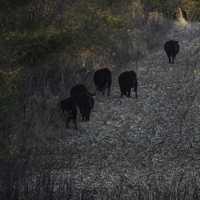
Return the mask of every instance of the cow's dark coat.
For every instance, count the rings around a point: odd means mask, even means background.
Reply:
[[[136,99],[137,97],[137,87],[138,85],[137,80],[137,76],[135,72],[133,71],[126,71],[120,74],[118,79],[121,93],[121,98],[124,95],[128,97],[131,97],[131,89],[134,88],[135,94]]]
[[[169,61],[169,63],[174,63],[175,58],[179,51],[180,47],[178,41],[172,40],[168,41],[167,41],[164,46],[164,49],[168,57]]]
[[[94,77],[94,84],[95,82],[96,90],[97,90],[101,91],[104,95],[105,93],[106,88],[107,90],[107,94],[109,97],[111,88],[112,80],[112,76],[111,71],[107,68],[102,68],[104,69],[100,69],[95,72]]]

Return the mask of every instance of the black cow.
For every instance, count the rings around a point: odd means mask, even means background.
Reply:
[[[76,104],[78,107],[80,111],[82,117],[82,121],[89,121],[90,117],[90,115],[91,111],[94,106],[94,100],[92,96],[87,94],[83,94],[82,96],[78,96],[80,97],[76,99],[75,98]]]
[[[111,95],[110,94],[111,86],[112,82],[112,78],[111,71],[107,68],[102,68],[104,69],[100,69],[95,72],[94,77],[94,81],[96,88],[96,89],[102,92],[104,96],[105,93],[106,88],[107,90],[107,96]]]
[[[74,124],[76,130],[77,128],[77,111],[76,104],[73,98],[72,97],[68,97],[70,98],[65,99],[60,102],[60,106],[63,113],[64,115],[65,113],[67,115],[66,124],[67,129],[69,126],[69,122],[72,120]]]
[[[164,49],[168,57],[169,61],[169,63],[174,63],[174,60],[179,51],[180,47],[178,41],[172,40],[168,41],[167,41],[164,46]]]
[[[81,96],[85,94],[89,95],[94,96],[94,94],[90,93],[86,87],[82,84],[79,84],[75,85],[75,86],[71,88],[70,93],[71,97],[75,98],[79,98]]]
[[[121,98],[124,95],[128,97],[131,97],[131,88],[134,88],[135,94],[136,99],[137,97],[137,76],[135,72],[133,71],[126,71],[120,74],[118,79],[121,93]]]
[[[92,96],[94,96],[93,94],[88,91],[86,87],[82,84],[78,84],[71,88],[70,93],[71,96],[76,105],[79,109],[82,117],[82,121],[89,121],[91,111],[94,106],[94,100]]]

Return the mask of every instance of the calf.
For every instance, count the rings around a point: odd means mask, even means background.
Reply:
[[[68,97],[70,98],[65,99],[60,102],[60,106],[63,113],[64,115],[65,113],[67,115],[66,124],[67,129],[69,126],[69,122],[72,120],[74,124],[76,130],[77,128],[77,110],[75,102],[73,98],[72,97]]]
[[[94,81],[96,88],[96,89],[102,92],[104,96],[105,93],[106,88],[107,90],[107,96],[111,95],[110,94],[111,86],[112,82],[112,78],[111,71],[107,68],[102,68],[104,69],[100,69],[95,72],[94,77]]]
[[[172,63],[173,65],[174,61],[174,60],[179,51],[180,47],[178,41],[172,40],[168,41],[167,41],[164,46],[164,49],[168,57],[169,61],[169,63]]]
[[[135,72],[133,71],[126,71],[120,74],[118,79],[121,93],[121,98],[124,95],[128,97],[131,97],[131,88],[134,88],[135,94],[136,99],[137,97],[137,76]]]

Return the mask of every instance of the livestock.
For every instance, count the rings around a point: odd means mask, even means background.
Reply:
[[[89,121],[90,119],[91,110],[93,109],[94,105],[94,100],[92,96],[87,94],[82,94],[84,95],[78,96],[80,97],[75,100],[76,102],[76,104],[80,111],[80,113],[82,117],[82,121]]]
[[[136,99],[138,97],[137,92],[137,88],[138,84],[137,80],[137,76],[135,72],[131,70],[132,71],[126,71],[120,74],[118,78],[121,94],[121,97],[123,97],[123,95],[128,96],[126,97],[131,97],[131,89],[134,88],[135,94]]]
[[[168,41],[164,44],[164,49],[168,57],[169,60],[170,61],[168,62],[173,64],[176,56],[178,54],[180,47],[178,41],[172,40]]]
[[[104,68],[97,70],[94,75],[94,81],[96,88],[96,90],[102,91],[103,95],[105,95],[105,91],[107,88],[107,96],[111,95],[110,94],[111,87],[112,81],[112,76],[111,71],[107,68]]]

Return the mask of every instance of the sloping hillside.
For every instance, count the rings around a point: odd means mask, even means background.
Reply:
[[[90,123],[80,123],[80,131],[71,133],[69,138],[68,131],[63,139],[68,143],[76,145],[79,153],[79,159],[75,158],[74,162],[78,164],[77,171],[87,171],[86,179],[94,180],[100,170],[100,176],[97,180],[113,185],[117,184],[115,179],[120,175],[125,176],[131,182],[137,179],[140,181],[148,176],[153,174],[165,177],[166,179],[172,177],[181,170],[181,171],[198,169],[200,156],[200,140],[200,95],[199,93],[200,69],[198,65],[199,57],[199,45],[200,39],[198,35],[199,25],[196,24],[184,29],[175,26],[172,31],[166,37],[179,40],[181,48],[174,65],[169,64],[162,46],[158,52],[154,52],[138,63],[139,95],[139,99],[131,98],[119,98],[120,95],[117,78],[121,71],[113,72],[114,78],[111,97],[102,97],[101,94],[97,95],[94,111]],[[130,63],[127,69],[134,69],[135,71],[135,63]],[[99,181],[94,181],[95,185]],[[122,72],[126,69],[121,69]]]
[[[189,198],[193,195],[198,195],[200,175],[199,167],[200,163],[200,96],[199,92],[200,82],[200,69],[198,65],[200,58],[200,39],[199,34],[200,28],[200,24],[192,24],[185,28],[174,26],[168,34],[163,43],[168,39],[177,39],[181,46],[180,51],[174,64],[169,64],[162,45],[159,50],[153,52],[143,59],[139,61],[137,68],[135,63],[131,63],[125,68],[118,70],[113,69],[113,83],[111,97],[104,97],[99,93],[95,98],[95,108],[91,115],[91,121],[87,123],[80,122],[78,131],[65,129],[64,124],[61,120],[57,122],[57,117],[56,113],[50,113],[50,118],[45,120],[49,120],[52,125],[44,128],[44,130],[35,129],[39,135],[45,132],[49,133],[49,140],[52,145],[43,148],[51,149],[48,156],[44,155],[41,160],[42,152],[39,158],[40,164],[49,162],[56,176],[73,180],[74,187],[79,188],[91,188],[99,191],[94,195],[99,198],[124,199],[133,199],[178,198]],[[139,99],[135,99],[133,92],[131,98],[120,98],[120,94],[117,77],[123,71],[131,69],[137,70],[139,85],[138,91]]]

